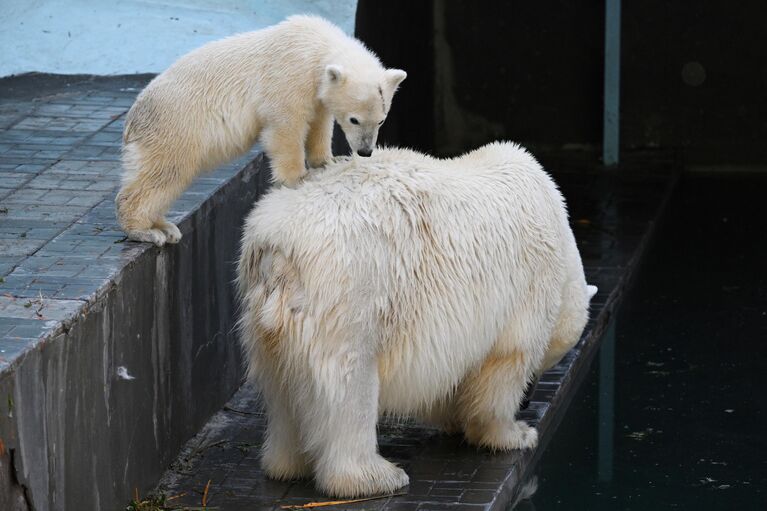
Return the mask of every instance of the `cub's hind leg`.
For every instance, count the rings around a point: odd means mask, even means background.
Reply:
[[[198,171],[194,165],[183,159],[169,160],[165,158],[146,158],[141,155],[141,150],[135,142],[125,145],[123,157],[124,174],[122,186],[116,197],[117,219],[131,240],[150,242],[158,246],[168,243],[177,243],[181,237],[179,229],[173,224],[167,221],[164,216],[170,206],[190,183]]]

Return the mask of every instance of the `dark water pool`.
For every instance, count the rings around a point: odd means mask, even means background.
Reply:
[[[767,422],[765,418],[767,399],[767,175],[701,175],[684,177],[669,206],[666,217],[590,371],[537,468],[538,489],[531,500],[523,503],[516,509],[555,510],[592,510],[717,509],[767,510]]]

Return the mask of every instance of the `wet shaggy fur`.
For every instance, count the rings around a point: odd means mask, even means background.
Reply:
[[[332,159],[331,142],[334,117],[339,122],[352,148],[362,155],[369,154],[375,144],[379,127],[386,118],[396,89],[406,75],[404,71],[383,68],[377,57],[361,44],[324,19],[308,16],[294,16],[275,26],[210,43],[182,57],[147,85],[127,115],[123,141],[123,184],[116,199],[117,219],[130,238],[160,245],[179,242],[181,235],[179,229],[163,217],[171,204],[200,173],[243,154],[259,139],[271,161],[273,179],[293,187],[306,173],[305,159],[311,167],[320,167]]]
[[[499,451],[535,447],[538,432],[514,418],[528,382],[559,359],[578,340],[587,320],[589,299],[595,289],[587,285],[562,196],[534,158],[514,143],[494,143],[455,159],[439,160],[409,150],[379,149],[370,159],[338,161],[309,176],[297,189],[274,189],[255,206],[245,225],[238,271],[242,302],[241,339],[249,365],[249,375],[261,385],[269,418],[261,463],[269,476],[282,479],[313,475],[319,488],[330,495],[349,497],[393,491],[409,482],[404,471],[377,454],[376,423],[381,413],[415,417],[451,431],[462,431],[469,443]]]

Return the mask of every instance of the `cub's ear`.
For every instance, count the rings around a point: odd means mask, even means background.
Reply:
[[[332,64],[326,66],[325,71],[326,77],[329,83],[340,83],[344,80],[345,76],[343,68],[341,66]]]
[[[390,90],[395,91],[401,82],[407,77],[407,73],[405,71],[398,69],[387,69],[384,74],[387,85],[390,89]]]

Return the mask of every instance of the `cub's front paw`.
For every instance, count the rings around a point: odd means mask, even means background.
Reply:
[[[299,172],[295,172],[285,175],[281,179],[279,178],[275,179],[275,184],[279,186],[284,186],[289,188],[293,188],[297,187],[308,174],[307,170],[304,168]]]
[[[136,230],[128,231],[127,234],[128,238],[134,241],[145,242],[149,242],[161,248],[166,243],[167,239],[166,235],[162,230],[154,228],[143,230]]]
[[[163,221],[154,226],[159,229],[164,233],[166,238],[165,242],[170,244],[174,244],[178,243],[182,239],[182,235],[180,231],[176,225],[167,221]]]
[[[330,163],[334,162],[334,158],[331,156],[318,157],[307,159],[307,163],[310,168],[322,168]]]

